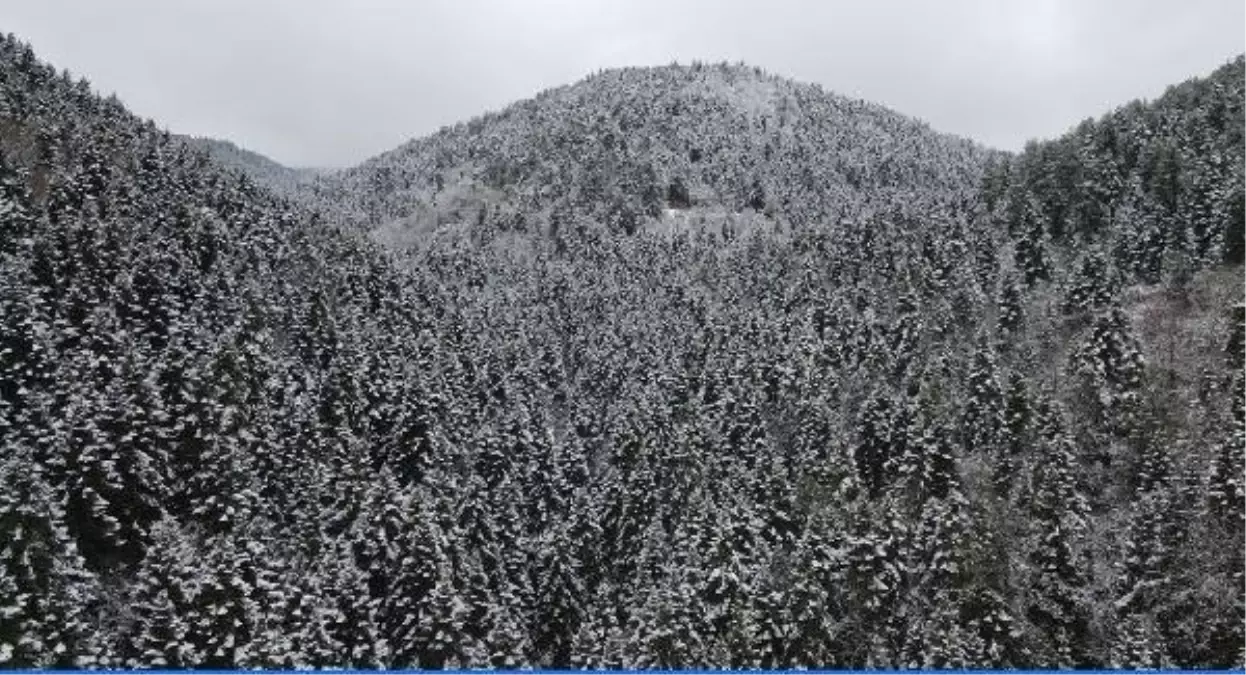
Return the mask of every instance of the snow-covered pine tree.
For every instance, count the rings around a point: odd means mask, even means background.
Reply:
[[[6,443],[0,462],[0,484],[8,487],[0,496],[0,665],[10,668],[63,668],[86,667],[102,662],[107,664],[109,655],[95,624],[93,614],[99,607],[99,587],[97,578],[89,572],[64,524],[64,513],[55,494],[27,451]]]
[[[1089,578],[1080,548],[1088,508],[1076,485],[1075,458],[1071,439],[1065,429],[1064,414],[1057,404],[1046,400],[1041,402],[1037,415],[1041,454],[1033,469],[1034,494],[1031,506],[1033,535],[1029,558],[1031,578],[1026,599],[1026,616],[1044,636],[1049,660],[1064,667],[1086,666],[1094,662],[1089,650],[1090,630],[1086,591]]]

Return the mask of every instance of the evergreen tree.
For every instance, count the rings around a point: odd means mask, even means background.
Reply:
[[[1110,307],[1115,296],[1117,283],[1107,257],[1098,250],[1092,250],[1083,256],[1064,294],[1062,309],[1066,315],[1080,315],[1090,313]]]
[[[1243,394],[1242,377],[1234,379],[1231,403],[1233,410],[1232,429],[1227,438],[1218,445],[1210,476],[1208,505],[1214,517],[1236,529],[1240,529],[1246,512],[1246,488],[1243,484],[1243,469],[1246,465],[1246,426],[1243,422],[1246,398]]]
[[[198,593],[199,570],[193,545],[175,521],[166,519],[155,524],[152,529],[152,543],[136,574],[136,582],[130,590],[133,619],[122,655],[128,666],[152,665],[173,668],[183,668],[199,663],[201,658],[190,639],[191,629],[188,620]]]
[[[1242,182],[1240,173],[1234,179],[1228,182],[1229,188],[1223,198],[1225,204],[1224,208],[1222,240],[1223,252],[1223,262],[1232,265],[1241,265],[1246,257],[1246,238],[1243,234],[1243,228],[1238,227],[1238,223],[1246,221],[1246,196],[1240,186]]]
[[[1023,291],[1019,279],[1014,275],[1007,275],[1002,280],[1000,297],[998,303],[997,331],[1001,337],[1003,344],[1008,345],[1016,338],[1023,327],[1025,322],[1025,311]]]
[[[1039,282],[1049,280],[1051,275],[1051,262],[1048,247],[1048,231],[1044,217],[1032,200],[1023,200],[1016,208],[1018,213],[1015,228],[1020,234],[1015,244],[1015,264],[1027,286],[1033,286]]]
[[[1033,436],[1034,412],[1032,403],[1025,378],[1018,372],[1014,371],[1009,375],[1007,389],[1005,393],[1003,439],[1000,446],[1000,453],[996,458],[994,471],[995,485],[998,491],[1005,496],[1009,493],[1020,468],[1019,463]]]
[[[1235,374],[1241,370],[1246,363],[1246,303],[1238,303],[1233,308],[1231,314],[1232,325],[1230,329],[1230,334],[1225,347],[1225,363],[1229,371]]]
[[[90,620],[98,595],[97,580],[87,570],[63,523],[64,516],[50,488],[36,466],[32,471],[29,454],[9,445],[0,464],[0,483],[7,487],[0,497],[0,663],[11,668],[66,668],[90,666],[105,657],[104,646],[94,642],[96,628]]]
[[[967,452],[998,453],[1006,423],[1004,393],[999,382],[994,356],[989,347],[979,345],[974,356],[973,369],[969,375],[967,397],[961,423],[961,438]]]
[[[210,543],[211,557],[204,561],[204,572],[189,615],[189,640],[195,652],[200,655],[200,664],[210,668],[234,668],[250,662],[257,607],[253,596],[255,577],[255,562],[246,544],[232,539]]]
[[[567,668],[571,662],[573,641],[579,630],[583,617],[583,608],[580,603],[583,593],[575,566],[569,553],[570,543],[564,535],[544,542],[539,552],[537,565],[538,575],[534,587],[534,600],[537,611],[533,614],[532,648],[538,662],[556,668]]]
[[[1243,657],[1244,406],[1242,305],[1234,267],[1241,253],[1244,60],[1013,154],[988,152],[881,108],[736,65],[611,70],[414,142],[356,167],[314,177],[215,141],[177,137],[43,62],[13,36],[0,36],[0,668],[829,668],[1240,667]],[[1235,305],[1228,336],[1212,335],[1225,305]]]
[[[1086,504],[1082,495],[1078,492],[1074,473],[1075,461],[1071,440],[1064,429],[1063,412],[1049,402],[1039,413],[1039,432],[1042,455],[1035,467],[1033,503],[1030,507],[1033,519],[1034,542],[1028,559],[1033,572],[1026,609],[1027,618],[1043,633],[1051,662],[1066,667],[1086,667],[1094,662],[1089,650],[1090,632],[1086,593],[1088,578],[1080,551],[1080,541],[1085,531]]]
[[[347,665],[360,668],[381,668],[390,663],[389,647],[379,624],[377,603],[371,600],[368,587],[368,576],[356,566],[348,548],[344,544],[327,549],[313,573],[314,587],[318,592],[315,603],[308,607],[310,617],[300,638],[311,665]]]
[[[448,651],[452,646],[444,642],[455,635],[452,630],[443,635],[453,624],[455,595],[450,583],[443,531],[435,520],[432,505],[422,500],[418,502],[386,503],[385,523],[360,530],[358,535],[365,548],[375,545],[377,539],[388,539],[389,544],[374,554],[356,555],[362,569],[370,570],[371,597],[394,664],[404,667],[431,667],[423,664],[439,662],[443,668],[451,657]]]
[[[887,467],[891,459],[897,454],[893,443],[892,414],[892,405],[890,400],[884,397],[876,396],[868,401],[860,416],[858,424],[858,443],[854,458],[861,482],[871,497],[877,497],[888,480]]]
[[[1125,435],[1135,428],[1140,400],[1140,393],[1145,362],[1126,316],[1118,306],[1097,316],[1072,356],[1072,366],[1081,379],[1083,395],[1082,401],[1094,414],[1100,429],[1110,433]]]

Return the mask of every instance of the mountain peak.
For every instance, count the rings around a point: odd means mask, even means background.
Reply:
[[[523,228],[549,231],[552,216],[601,224],[612,230],[628,232],[660,222],[664,207],[702,209],[719,214],[762,212],[776,227],[856,216],[882,206],[896,190],[905,192],[915,204],[954,200],[963,186],[976,184],[991,152],[966,140],[937,133],[923,123],[877,105],[856,101],[747,66],[693,64],[609,69],[419,139],[325,179],[318,187],[326,203],[353,206],[354,220],[368,228],[426,231],[474,217],[512,219],[520,212],[528,214]],[[686,188],[689,204],[678,198]]]

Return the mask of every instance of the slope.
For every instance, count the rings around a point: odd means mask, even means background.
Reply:
[[[435,237],[397,261],[359,236],[359,226],[403,215],[425,187],[380,185],[316,211],[255,186],[52,70],[12,37],[0,43],[0,666],[234,668],[385,667],[700,668],[1241,667],[1243,463],[1241,269],[1183,239],[1190,259],[1167,253],[1156,284],[1114,253],[1134,220],[1121,213],[1074,238],[1049,208],[1036,155],[1009,156],[1005,189],[980,200],[956,185],[980,169],[971,147],[963,176],[918,175],[891,182],[834,183],[852,217],[749,215],[793,227],[749,227],[731,236],[699,231],[618,233],[589,219],[605,206],[582,194],[583,180],[546,185],[520,172],[497,184],[498,201],[544,227],[543,204],[567,210],[569,240],[501,231],[491,212],[469,237]],[[691,174],[674,206],[735,211],[732,182]],[[1206,107],[1172,99],[1147,144],[1181,146]],[[597,167],[561,160],[502,164],[592,177]],[[1241,88],[1241,67],[1189,85],[1201,102],[1219,85]],[[943,166],[950,154],[937,135],[905,152]],[[641,116],[645,128],[677,127],[669,109]],[[1185,164],[1171,175],[1190,186],[1209,176]],[[514,123],[519,145],[549,135]],[[1185,222],[1181,200],[1159,227]],[[844,148],[878,170],[874,151]],[[763,97],[738,94],[734,110]],[[1232,195],[1219,181],[1204,191]]]
[[[968,141],[936,133],[923,124],[873,104],[852,100],[743,66],[697,65],[609,70],[410,143],[326,179],[316,189],[327,203],[352,205],[356,218],[372,226],[387,225],[400,240],[404,230],[427,231],[448,223],[495,224],[499,229],[545,232],[558,228],[605,226],[610,231],[631,233],[672,210],[702,207],[721,214],[750,210],[789,225],[837,221],[906,202],[921,211],[926,203],[953,202],[977,186],[988,151]]]
[[[8,35],[0,43],[0,472],[0,666],[236,664],[233,644],[251,624],[213,623],[220,607],[238,610],[236,566],[267,540],[260,530],[277,527],[288,499],[334,496],[331,483],[315,489],[305,467],[327,465],[341,449],[325,437],[323,426],[291,412],[313,400],[323,406],[324,425],[341,412],[332,406],[335,350],[358,350],[366,338],[375,357],[413,362],[415,344],[399,336],[419,334],[421,305],[379,252],[260,189],[170,135],[38,60],[30,48]]]
[[[1024,239],[1042,239],[1057,244],[1104,243],[1122,271],[1154,283],[1179,264],[1190,270],[1223,262],[1239,265],[1243,260],[1242,224],[1243,146],[1243,58],[1239,56],[1208,75],[1172,87],[1153,103],[1134,101],[1097,120],[1087,120],[1058,140],[1030,144],[1019,157],[994,165],[984,187],[984,199],[990,208],[1003,206],[997,215],[1001,226]]]
[[[278,194],[294,194],[299,186],[309,182],[326,171],[315,169],[287,167],[261,154],[241,148],[230,141],[204,137],[182,136],[180,138],[193,147],[203,150],[219,165],[245,173],[255,182]]]

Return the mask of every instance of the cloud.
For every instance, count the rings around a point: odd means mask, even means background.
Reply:
[[[1056,0],[863,0],[859,1],[771,0],[763,3],[734,0],[425,0],[417,3],[394,0],[182,0],[178,2],[43,0],[0,8],[4,28],[30,41],[41,56],[90,79],[99,90],[116,93],[137,112],[179,132],[226,138],[291,165],[344,166],[408,140],[606,67],[665,64],[673,60],[740,60],[851,96],[873,100],[929,122],[936,128],[1007,149],[1018,149],[1027,139],[1052,136],[1133,98],[1157,96],[1168,85],[1211,70],[1242,51],[1246,8],[1239,0],[1136,1]]]

